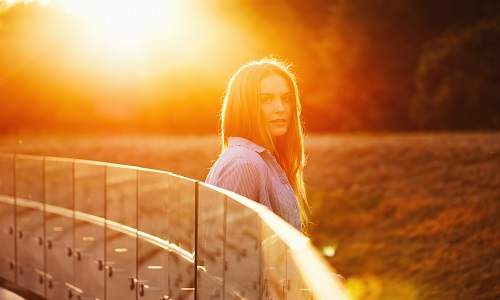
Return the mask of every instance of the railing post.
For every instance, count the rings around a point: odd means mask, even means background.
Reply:
[[[17,252],[18,254],[17,229],[17,194],[16,187],[17,189],[16,171],[17,157],[17,153],[14,153],[13,160],[13,187],[14,209],[14,280],[17,285],[18,283],[18,257]]]
[[[43,284],[44,297],[47,297],[47,286],[46,282],[47,272],[47,256],[46,247],[43,246],[46,240],[46,198],[46,156],[43,156],[42,171],[42,187],[43,203],[42,208],[43,208],[42,212],[43,220],[43,232],[42,230],[43,240],[38,243],[42,246],[43,256],[43,278],[40,274],[40,284]]]
[[[199,299],[198,298],[198,279],[197,281],[198,275],[197,267],[198,263],[198,252],[199,254],[198,247],[198,218],[199,196],[199,181],[195,181],[195,211],[194,209],[195,214],[194,243],[195,243],[194,248],[195,249],[194,254],[194,296],[195,300]]]
[[[136,257],[135,266],[136,264],[135,271],[135,278],[131,279],[129,288],[131,289],[135,289],[135,297],[137,300],[139,296],[138,291],[136,287],[139,277],[139,236],[137,232],[136,233]],[[135,227],[138,231],[139,229],[139,219],[140,215],[139,206],[139,171],[140,170],[136,169],[135,174],[136,185],[135,189],[136,193],[136,214]]]
[[[222,254],[223,260],[222,258],[223,263],[222,274],[223,279],[222,288],[222,299],[224,300],[226,294],[225,290],[226,284],[225,286],[226,278],[225,274],[226,272],[226,268],[227,264],[226,263],[226,242],[227,228],[226,230],[227,224],[227,197],[228,196],[224,195],[223,208],[223,250]]]
[[[71,206],[72,214],[72,246],[76,251],[76,224],[75,213],[76,201],[75,197],[76,181],[76,170],[75,161],[76,160],[72,159],[72,208]],[[73,264],[73,273],[71,277],[72,278],[71,283],[71,284],[76,285],[75,280],[76,282],[76,278],[75,273],[77,269],[77,265],[78,261],[81,260],[81,255],[80,253],[80,258],[79,260],[77,255],[77,259],[73,258],[72,260]]]
[[[107,278],[105,268],[106,267],[108,262],[107,259],[107,224],[106,220],[108,219],[107,216],[107,179],[108,167],[107,163],[104,167],[104,177],[103,175],[104,181],[103,187],[104,193],[104,220],[103,233],[104,231],[103,238],[104,244],[103,261],[102,268],[103,272],[102,273],[103,279],[104,295],[103,295],[105,300],[107,299]]]

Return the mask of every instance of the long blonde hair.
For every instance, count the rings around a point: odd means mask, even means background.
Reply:
[[[220,114],[221,128],[221,154],[228,146],[228,137],[237,136],[246,138],[270,150],[275,156],[278,162],[285,172],[298,201],[301,223],[301,229],[303,233],[308,233],[310,207],[307,200],[303,174],[303,170],[306,164],[306,160],[304,148],[304,131],[301,116],[301,107],[298,87],[294,75],[290,70],[290,66],[274,58],[267,58],[257,61],[253,61],[244,65],[236,71],[229,81],[223,101],[222,109]],[[276,74],[283,77],[287,82],[290,90],[292,102],[292,119],[287,131],[284,135],[277,138],[275,143],[269,131],[261,119],[260,83],[262,79],[271,74]]]

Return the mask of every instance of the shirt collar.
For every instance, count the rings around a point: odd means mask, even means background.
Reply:
[[[230,136],[229,138],[228,136],[228,147],[237,146],[242,146],[254,151],[259,152],[259,153],[267,150],[267,149],[261,146],[256,144],[248,139],[241,137],[234,136]]]

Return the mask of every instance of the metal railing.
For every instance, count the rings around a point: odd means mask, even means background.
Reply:
[[[262,205],[234,193],[169,172],[108,163],[73,159],[12,154],[0,154],[0,279],[40,297],[50,299],[311,299],[342,299],[346,298],[334,272],[328,266],[307,238]]]

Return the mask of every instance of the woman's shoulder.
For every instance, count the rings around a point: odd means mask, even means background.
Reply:
[[[256,181],[258,177],[262,180],[266,179],[267,168],[265,163],[261,156],[256,152],[244,147],[229,147],[222,153],[212,166],[205,181],[212,184],[216,184],[220,179],[229,176],[237,176],[240,174],[251,174]]]
[[[234,147],[230,147],[225,150],[219,157],[218,162],[225,164],[233,164],[248,165],[253,166],[261,170],[265,170],[266,166],[265,162],[259,153],[245,147],[240,147],[236,146]]]

